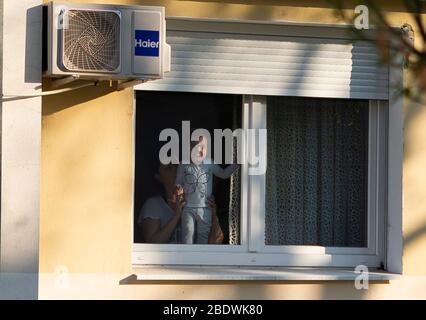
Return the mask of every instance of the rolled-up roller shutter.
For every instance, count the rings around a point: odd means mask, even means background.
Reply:
[[[164,79],[149,82],[137,87],[137,89],[148,90],[198,92],[262,95],[300,96],[339,98],[388,99],[388,69],[380,65],[375,45],[368,41],[351,42],[347,40],[335,38],[277,35],[253,34],[241,32],[217,32],[193,30],[167,30],[167,41],[171,46],[172,51],[171,72],[167,74]]]

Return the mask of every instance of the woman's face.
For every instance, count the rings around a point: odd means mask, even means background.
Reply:
[[[161,164],[160,165],[158,171],[157,178],[164,186],[166,189],[170,189],[174,188],[175,184],[177,166],[172,164],[165,165]]]

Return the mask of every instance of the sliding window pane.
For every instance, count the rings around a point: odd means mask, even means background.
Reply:
[[[367,202],[368,180],[368,126],[369,102],[364,100],[319,99],[282,97],[269,97],[267,101],[267,126],[268,130],[266,188],[266,217],[265,240],[267,245],[314,245],[340,247],[367,247]]]

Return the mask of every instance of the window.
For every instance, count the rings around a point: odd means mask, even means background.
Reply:
[[[133,264],[140,264],[310,266],[352,267],[361,264],[378,268],[384,264],[384,233],[386,202],[387,105],[383,102],[364,100],[253,96],[156,92],[136,94],[134,233]],[[204,128],[209,130],[231,128],[256,129],[256,135],[247,135],[242,144],[243,160],[236,174],[229,179],[214,179],[213,193],[218,204],[218,216],[224,237],[221,243],[183,245],[177,241],[160,244],[144,242],[139,217],[144,203],[154,191],[153,168],[159,149],[164,142],[159,142],[159,132],[165,128],[175,128],[178,132],[183,120],[191,120],[191,129]],[[249,175],[249,169],[253,166],[245,161],[253,153],[267,159],[266,173]],[[260,129],[266,129],[266,149],[259,138]]]

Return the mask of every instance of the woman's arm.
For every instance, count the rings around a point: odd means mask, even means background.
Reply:
[[[142,220],[142,231],[145,242],[150,243],[168,243],[181,217],[182,209],[185,203],[183,198],[179,200],[174,211],[175,213],[167,223],[161,228],[161,221],[158,219],[146,218]]]
[[[208,243],[211,244],[222,244],[224,239],[224,235],[222,230],[220,226],[219,220],[218,220],[216,212],[216,205],[213,197],[212,197],[208,200],[208,204],[212,211],[212,227],[209,236]]]

